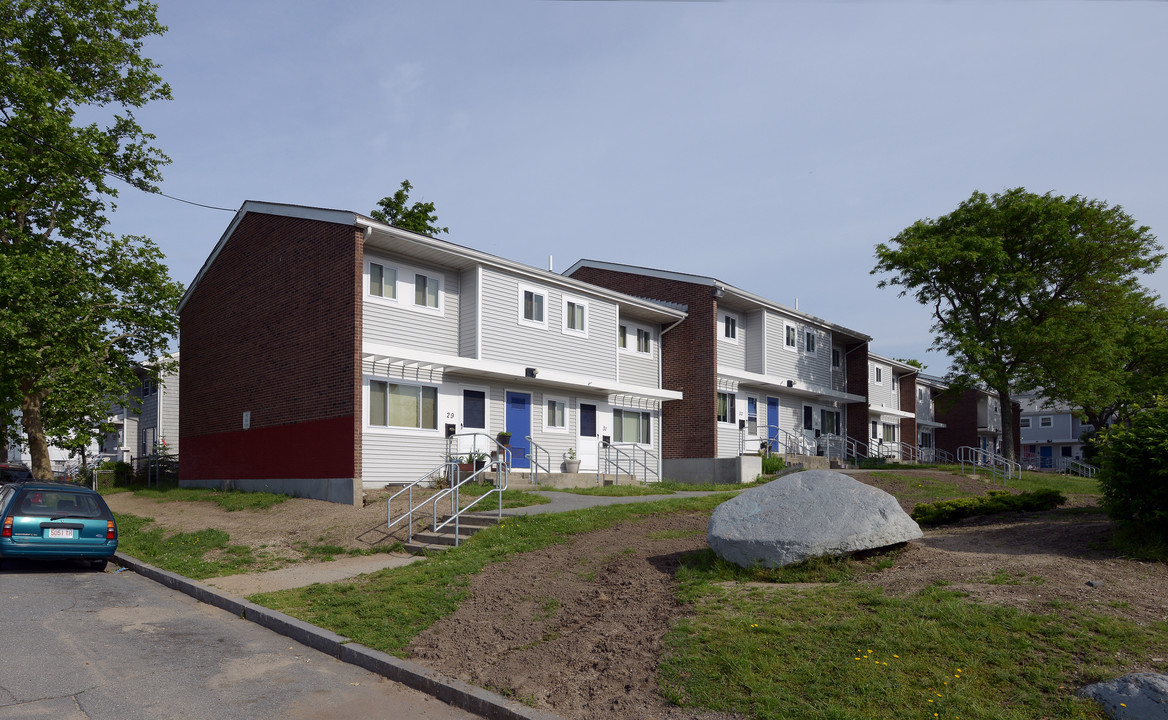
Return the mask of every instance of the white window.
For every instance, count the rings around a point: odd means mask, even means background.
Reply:
[[[784,346],[786,350],[793,351],[797,351],[797,328],[793,325],[784,323]]]
[[[587,336],[587,327],[588,303],[583,299],[564,297],[562,306],[563,314],[562,330],[566,333]]]
[[[635,326],[623,324],[619,326],[618,337],[619,348],[633,352],[643,353],[647,354],[651,352],[651,334],[649,330]]]
[[[540,327],[546,329],[547,325],[546,312],[546,305],[547,295],[545,291],[529,286],[520,285],[518,289],[518,320],[520,324]]]
[[[896,442],[897,438],[898,428],[897,424],[889,424],[887,423],[883,425],[883,440],[887,442]]]
[[[1021,417],[1020,420],[1020,428],[1025,429],[1029,429],[1031,426],[1031,421],[1030,417]]]
[[[1049,428],[1053,426],[1053,416],[1040,416],[1040,428]]]
[[[437,429],[437,387],[409,385],[383,381],[370,381],[369,424],[373,426],[415,428],[433,430]]]
[[[880,366],[874,366],[874,373],[875,383],[879,385],[883,385],[883,368]]]
[[[397,269],[380,263],[369,262],[369,295],[393,300],[397,299]]]
[[[899,391],[899,384],[900,376],[893,374],[891,377],[891,386],[894,391]]]
[[[426,275],[422,273],[415,273],[415,279],[414,283],[415,291],[415,295],[414,304],[419,307],[430,308],[437,310],[440,306],[440,280],[435,277]]]
[[[811,354],[817,354],[816,345],[817,337],[816,332],[812,329],[804,329],[804,352]]]
[[[615,442],[651,444],[650,421],[650,416],[649,412],[618,409],[613,409],[613,437]]]
[[[718,392],[717,395],[716,414],[718,422],[725,423],[733,423],[736,419],[735,396],[734,394]]]
[[[751,396],[747,396],[746,427],[747,434],[751,436],[758,436],[758,403],[757,398]]]
[[[566,432],[568,428],[568,422],[567,403],[565,399],[559,398],[547,397],[545,400],[545,408],[544,429],[553,432]]]
[[[722,329],[722,339],[730,342],[737,343],[738,339],[737,331],[738,319],[736,315],[728,313],[720,313]]]

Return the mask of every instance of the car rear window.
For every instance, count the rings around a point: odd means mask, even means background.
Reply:
[[[100,518],[106,516],[106,512],[98,497],[92,494],[65,490],[49,490],[27,489],[15,500],[13,514],[28,517],[59,517]]]

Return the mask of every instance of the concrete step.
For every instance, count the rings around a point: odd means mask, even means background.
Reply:
[[[405,543],[404,547],[407,552],[418,553],[425,551],[440,551],[453,547],[479,532],[499,522],[499,517],[480,516],[465,514],[458,517],[458,531],[456,537],[454,521],[434,532],[428,528],[413,534],[412,542]],[[438,520],[440,525],[449,518],[443,517]]]

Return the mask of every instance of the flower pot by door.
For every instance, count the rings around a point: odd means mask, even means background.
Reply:
[[[564,463],[565,472],[570,474],[574,474],[579,472],[580,462],[577,458],[576,460],[565,460]]]

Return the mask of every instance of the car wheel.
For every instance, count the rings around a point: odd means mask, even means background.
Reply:
[[[105,570],[107,566],[108,562],[106,559],[101,559],[92,562],[91,564],[93,569],[96,571],[101,572]]]

